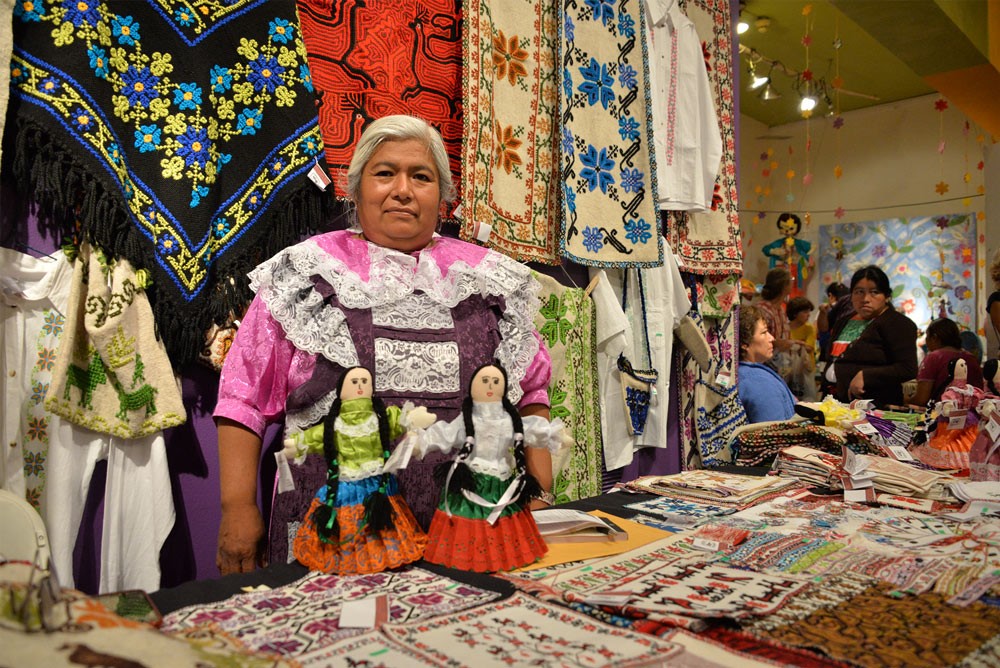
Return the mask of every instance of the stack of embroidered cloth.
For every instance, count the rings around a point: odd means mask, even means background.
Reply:
[[[801,487],[801,482],[794,478],[781,478],[774,476],[754,476],[710,470],[690,470],[675,475],[661,476],[646,476],[626,484],[626,488],[634,491],[733,508],[745,508]]]

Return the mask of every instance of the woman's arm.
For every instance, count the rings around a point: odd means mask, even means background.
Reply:
[[[217,418],[222,517],[219,530],[216,564],[222,574],[248,572],[265,565],[264,552],[264,524],[257,502],[257,479],[262,440],[256,433],[243,425],[227,418]]]
[[[526,462],[528,472],[533,475],[538,482],[543,492],[551,493],[553,482],[552,462],[551,455],[547,448],[536,448],[525,448]],[[543,404],[529,404],[520,409],[519,413],[523,416],[535,415],[549,420],[550,416],[549,407]],[[532,499],[530,509],[544,508],[550,505],[541,499]]]

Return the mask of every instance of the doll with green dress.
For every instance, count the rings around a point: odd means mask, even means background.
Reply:
[[[339,380],[336,397],[325,419],[320,423],[286,440],[284,453],[288,459],[310,453],[323,453],[327,463],[327,484],[319,489],[293,541],[293,554],[299,562],[313,570],[341,574],[375,573],[417,561],[422,557],[427,538],[399,491],[396,476],[384,468],[392,442],[409,430],[428,426],[436,418],[423,407],[387,406],[373,394],[372,373],[363,366],[346,370]]]

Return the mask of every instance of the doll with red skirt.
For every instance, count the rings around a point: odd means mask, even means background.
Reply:
[[[544,555],[547,549],[528,507],[529,501],[540,494],[539,484],[526,468],[525,447],[545,447],[555,452],[561,444],[562,422],[535,416],[522,417],[506,395],[507,377],[504,369],[496,363],[478,368],[474,374],[460,415],[450,422],[438,421],[414,438],[418,457],[435,448],[447,452],[459,448],[454,460],[440,464],[434,475],[442,489],[441,500],[430,525],[424,559],[429,562],[469,571],[490,572],[513,569],[532,563]]]

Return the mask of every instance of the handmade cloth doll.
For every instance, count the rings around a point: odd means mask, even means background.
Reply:
[[[768,259],[768,268],[772,269],[778,266],[786,266],[792,274],[792,297],[802,294],[804,282],[808,279],[810,267],[815,263],[810,256],[812,243],[797,237],[802,227],[801,219],[795,214],[786,212],[779,215],[776,225],[782,236],[762,247],[762,252]]]
[[[554,452],[560,446],[561,420],[550,421],[537,416],[521,417],[506,395],[507,375],[502,367],[490,363],[475,372],[460,416],[450,422],[438,421],[417,437],[415,451],[418,457],[437,449],[447,452],[460,445],[455,459],[437,466],[435,476],[442,488],[441,500],[430,525],[424,559],[429,562],[460,569],[481,572],[508,570],[530,564],[546,553],[547,547],[526,504],[541,491],[538,484],[526,468],[525,447],[547,447]]]
[[[942,394],[941,399],[933,408],[936,416],[933,432],[928,441],[911,449],[911,454],[925,464],[944,469],[968,469],[970,464],[969,454],[978,432],[979,418],[977,411],[980,402],[985,396],[983,390],[967,382],[968,370],[966,361],[961,358],[955,358],[948,363],[950,382]]]
[[[339,380],[337,396],[323,422],[285,441],[285,457],[302,456],[309,452],[323,452],[328,466],[327,484],[319,489],[296,535],[293,546],[294,556],[310,569],[339,574],[372,573],[400,566],[421,559],[426,541],[426,536],[399,492],[396,476],[383,469],[391,442],[409,429],[428,426],[435,418],[423,408],[386,406],[373,395],[372,373],[362,366],[346,370]]]

